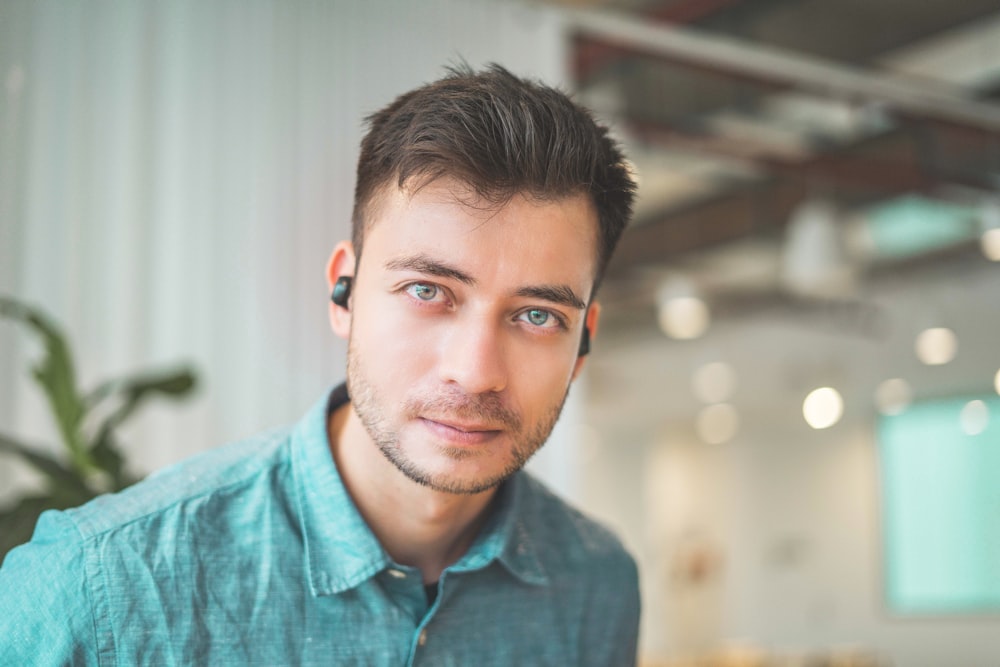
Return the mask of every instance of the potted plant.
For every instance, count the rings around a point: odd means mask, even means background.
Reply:
[[[29,539],[40,514],[49,509],[65,509],[79,505],[100,494],[118,491],[139,480],[126,466],[117,442],[116,429],[132,416],[147,399],[157,396],[176,398],[188,395],[196,385],[195,372],[186,367],[163,371],[144,372],[99,383],[89,391],[78,390],[70,346],[57,325],[42,311],[13,298],[0,295],[0,317],[16,321],[28,327],[42,340],[43,353],[32,369],[33,377],[45,395],[60,437],[63,456],[51,456],[38,447],[0,431],[0,453],[11,454],[19,457],[44,475],[45,484],[43,492],[24,495],[0,510],[0,562],[9,550]]]

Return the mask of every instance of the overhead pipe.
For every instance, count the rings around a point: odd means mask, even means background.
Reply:
[[[976,100],[962,88],[941,83],[876,73],[787,50],[709,34],[688,27],[680,28],[659,24],[652,24],[615,12],[580,9],[566,11],[569,27],[598,40],[662,57],[813,92],[821,95],[880,104],[908,115],[938,119],[960,125],[995,131],[1000,130],[1000,106]]]

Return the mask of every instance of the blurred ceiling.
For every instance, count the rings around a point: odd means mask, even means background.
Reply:
[[[641,183],[635,223],[624,238],[606,279],[606,330],[655,333],[655,302],[667,279],[678,274],[711,303],[715,320],[779,304],[805,310],[837,304],[874,331],[878,322],[865,301],[865,286],[883,278],[956,265],[989,264],[977,246],[982,228],[1000,222],[995,203],[1000,187],[1000,6],[993,0],[605,0],[562,2],[573,27],[572,71],[580,98],[620,129]]]

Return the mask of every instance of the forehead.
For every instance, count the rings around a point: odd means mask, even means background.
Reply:
[[[521,270],[526,277],[555,278],[585,283],[588,290],[596,272],[598,231],[597,214],[588,196],[582,193],[553,199],[544,199],[517,193],[507,201],[498,203],[479,197],[468,187],[452,179],[440,179],[416,189],[388,188],[381,193],[365,238],[363,255],[379,254],[370,261],[385,262],[400,254],[420,252],[451,261],[470,263],[469,267],[486,273],[504,270]]]

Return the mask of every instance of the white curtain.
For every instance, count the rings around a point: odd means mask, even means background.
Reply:
[[[563,84],[564,42],[558,13],[532,5],[484,0],[386,1],[211,0],[131,1],[4,0],[0,5],[0,76],[5,85],[0,100],[0,291],[40,304],[60,321],[71,336],[83,385],[137,368],[185,360],[195,365],[202,381],[196,398],[185,404],[152,406],[125,434],[132,466],[144,473],[221,442],[296,419],[329,385],[342,379],[345,345],[327,329],[324,260],[336,241],[348,235],[356,155],[364,117],[414,85],[437,78],[449,62],[500,62],[516,72]],[[40,395],[25,368],[37,350],[23,331],[0,322],[0,430],[50,444],[55,438]],[[0,492],[31,481],[11,460],[0,458]],[[561,467],[550,455],[550,470]]]

